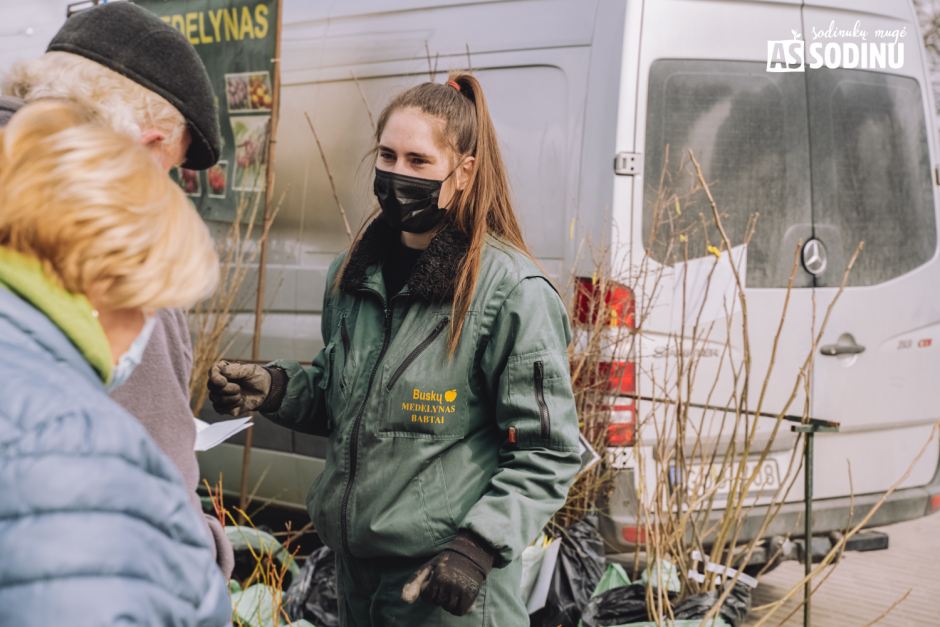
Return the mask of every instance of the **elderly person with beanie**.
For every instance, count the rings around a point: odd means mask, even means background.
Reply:
[[[45,99],[70,100],[80,105],[104,125],[141,143],[164,173],[179,165],[192,169],[208,169],[220,159],[220,135],[213,91],[203,63],[185,36],[143,8],[124,2],[98,6],[71,16],[50,43],[46,54],[36,59],[15,64],[4,76],[0,112],[0,125],[25,102]],[[197,492],[199,471],[194,450],[196,432],[189,403],[189,387],[192,359],[190,336],[183,311],[176,309],[157,310],[152,335],[139,367],[124,385],[114,391],[112,397],[138,419],[181,472],[193,506],[202,512]],[[213,536],[217,562],[228,579],[234,565],[232,548],[218,520],[205,514],[204,519]]]
[[[213,559],[210,534],[189,502],[189,490],[177,469],[138,422],[106,394],[134,371],[153,336],[152,310],[189,306],[212,291],[218,280],[218,260],[207,229],[184,194],[134,140],[98,125],[83,109],[64,102],[36,102],[19,110],[0,135],[0,496],[0,624],[98,626],[115,624],[213,626],[230,623],[228,587]]]

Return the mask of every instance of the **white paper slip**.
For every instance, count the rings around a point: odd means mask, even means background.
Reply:
[[[241,431],[246,429],[251,426],[251,416],[224,421],[212,424],[207,423],[197,418],[193,419],[195,423],[197,432],[194,451],[205,451],[214,447]]]
[[[704,556],[705,570],[723,576],[729,580],[736,575],[738,575],[738,581],[747,585],[752,588],[756,588],[758,584],[758,580],[750,576],[743,573],[738,574],[737,570],[710,561],[707,555]],[[701,583],[704,581],[704,574],[700,574],[695,571],[689,570],[689,577]],[[691,554],[692,559],[696,561],[703,561],[703,556],[699,551],[695,550]]]
[[[530,615],[545,606],[547,601],[547,597],[561,545],[561,541],[556,539],[547,547],[541,563],[540,569],[531,593],[527,601],[527,610]]]
[[[593,467],[601,459],[598,453],[593,448],[583,435],[579,431],[579,453],[582,462],[581,469],[578,473],[579,475]]]

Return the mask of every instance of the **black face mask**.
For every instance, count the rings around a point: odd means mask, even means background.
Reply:
[[[374,184],[374,191],[384,215],[394,227],[406,232],[418,234],[426,233],[438,226],[447,213],[445,209],[437,206],[443,182],[451,175],[440,181],[413,177],[376,169]]]

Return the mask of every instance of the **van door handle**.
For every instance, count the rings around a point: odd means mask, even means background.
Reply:
[[[820,351],[823,356],[834,356],[859,354],[865,351],[865,347],[858,345],[843,345],[834,344],[821,347]]]

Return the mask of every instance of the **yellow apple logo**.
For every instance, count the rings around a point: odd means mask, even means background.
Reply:
[[[446,402],[451,403],[455,400],[457,396],[456,389],[448,391],[445,394],[445,398]]]

